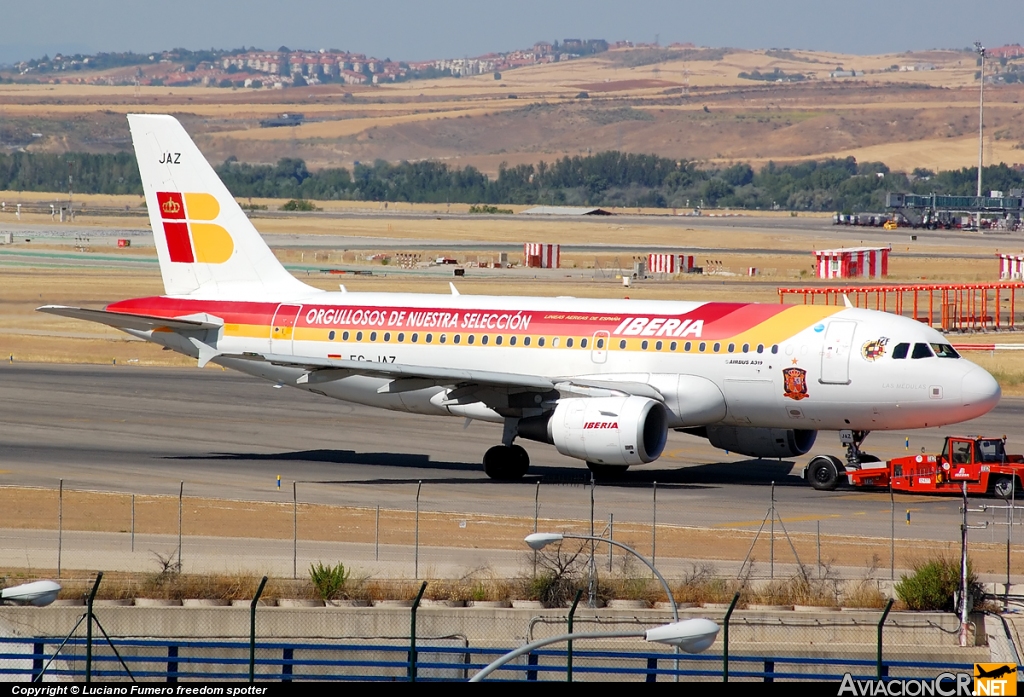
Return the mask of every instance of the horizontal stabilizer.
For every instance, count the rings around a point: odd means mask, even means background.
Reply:
[[[133,314],[55,305],[48,305],[37,308],[37,311],[60,316],[96,322],[120,329],[131,329],[141,331],[146,331],[163,328],[179,331],[198,331],[218,328],[223,326],[223,320],[208,314],[195,315],[179,318],[167,318],[138,314]]]

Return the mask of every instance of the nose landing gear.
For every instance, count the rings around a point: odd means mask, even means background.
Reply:
[[[864,431],[842,430],[840,434],[840,442],[847,446],[845,463],[835,456],[827,455],[821,455],[813,457],[804,471],[804,478],[815,490],[828,491],[836,489],[842,477],[847,470],[861,469],[862,465],[867,463],[880,462],[879,458],[870,454],[861,452],[860,446],[870,431]]]

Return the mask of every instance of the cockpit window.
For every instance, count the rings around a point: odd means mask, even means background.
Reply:
[[[909,343],[900,343],[895,346],[892,351],[892,359],[905,359],[908,353],[910,345]]]
[[[912,359],[918,359],[932,357],[933,353],[927,344],[921,343],[914,344],[912,355]]]
[[[960,358],[960,356],[956,350],[949,344],[933,344],[931,346],[936,356],[940,358]]]

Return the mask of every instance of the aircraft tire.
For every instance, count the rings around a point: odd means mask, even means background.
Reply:
[[[620,479],[625,475],[629,467],[628,465],[609,465],[590,462],[586,463],[589,470],[593,473],[595,480],[600,481],[612,481]]]
[[[821,491],[831,491],[837,488],[839,480],[839,468],[836,463],[836,458],[829,456],[816,456],[809,464],[807,472],[807,480],[814,489]]]
[[[513,481],[521,478],[527,471],[529,464],[529,458],[522,446],[511,446],[497,445],[486,451],[483,460],[484,472],[492,479],[499,481]]]

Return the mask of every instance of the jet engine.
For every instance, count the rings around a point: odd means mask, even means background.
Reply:
[[[628,397],[570,398],[559,400],[554,410],[542,416],[519,421],[518,436],[552,444],[561,454],[601,465],[636,465],[656,460],[661,454],[667,441],[668,411],[662,403],[645,397],[627,396]]]
[[[706,437],[715,447],[753,457],[764,458],[787,458],[799,456],[808,452],[815,442],[817,431],[809,430],[762,428],[725,426],[708,426],[699,433],[697,429],[686,429],[686,432]]]

